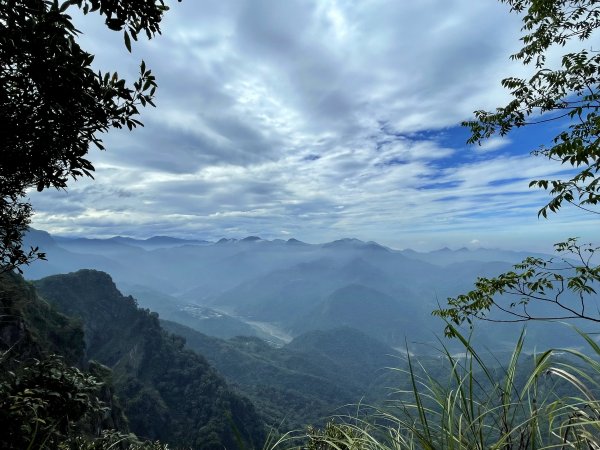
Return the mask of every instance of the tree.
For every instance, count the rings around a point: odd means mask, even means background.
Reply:
[[[123,32],[125,46],[131,52],[131,39],[137,40],[142,31],[150,39],[160,32],[160,22],[167,7],[162,0],[66,0],[61,4],[56,0],[0,0],[0,254],[0,272],[14,269],[44,255],[36,249],[22,249],[22,237],[30,221],[32,210],[26,195],[28,189],[35,188],[39,191],[51,187],[65,190],[68,180],[91,175],[95,168],[86,156],[91,145],[104,149],[100,135],[112,128],[134,128],[142,124],[137,118],[139,106],[152,105],[156,86],[155,78],[141,61],[139,79],[130,85],[116,73],[93,72],[91,65],[94,58],[77,44],[79,33],[67,12],[77,6],[85,14],[96,12],[103,16],[108,29]]]
[[[475,111],[475,120],[464,122],[471,132],[469,143],[479,143],[495,135],[505,135],[514,129],[554,121],[568,124],[554,138],[550,147],[541,146],[532,153],[572,168],[567,179],[532,180],[530,186],[547,190],[551,200],[539,210],[538,215],[547,218],[549,212],[555,213],[565,205],[572,205],[594,214],[598,214],[597,207],[600,201],[600,115],[600,53],[592,48],[585,48],[562,55],[559,68],[550,68],[547,62],[548,50],[579,40],[584,46],[588,45],[596,29],[600,27],[600,2],[596,0],[499,0],[510,5],[511,11],[523,14],[523,47],[510,58],[534,65],[535,73],[528,79],[512,77],[502,80],[502,85],[511,91],[512,99],[506,106],[498,108],[493,112]],[[488,312],[495,308],[506,313],[502,318],[492,320],[511,321],[581,318],[600,322],[600,313],[592,297],[596,292],[595,285],[600,282],[600,267],[594,264],[593,255],[599,249],[590,244],[579,244],[576,238],[554,245],[561,257],[546,260],[531,257],[516,265],[514,270],[493,278],[479,278],[471,292],[448,300],[448,308],[438,310],[433,313],[458,324],[478,318],[490,320]],[[539,305],[550,305],[553,309],[535,309]],[[453,335],[452,328],[446,327],[446,334]]]
[[[462,123],[471,129],[470,143],[479,143],[495,134],[505,135],[513,129],[566,118],[570,120],[568,127],[554,138],[553,145],[548,148],[542,146],[533,153],[557,162],[579,168],[575,175],[566,180],[533,180],[530,185],[549,190],[552,198],[538,213],[546,218],[548,211],[557,212],[565,202],[584,208],[592,207],[600,202],[600,158],[599,142],[600,120],[598,113],[600,106],[600,52],[586,49],[563,55],[560,68],[554,70],[546,66],[546,56],[552,46],[563,46],[574,38],[586,43],[600,24],[600,3],[595,0],[500,0],[511,5],[511,11],[521,12],[528,10],[523,18],[523,30],[527,32],[521,39],[525,45],[522,49],[510,57],[526,64],[534,63],[536,71],[530,79],[523,79],[512,77],[502,80],[502,85],[511,91],[514,100],[493,112],[475,111],[476,120]]]

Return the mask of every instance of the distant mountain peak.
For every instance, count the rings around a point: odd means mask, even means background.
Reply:
[[[243,242],[251,242],[262,241],[263,239],[257,236],[247,236],[240,241]]]
[[[291,238],[286,241],[286,243],[292,245],[308,245],[306,243],[294,238]]]
[[[322,247],[327,248],[343,248],[341,247],[353,248],[364,245],[365,243],[359,239],[353,238],[342,238],[334,241],[323,244]]]
[[[355,238],[343,238],[322,245],[323,248],[340,248],[361,249],[365,249],[380,250],[389,251],[389,249],[373,241],[365,242],[359,239]]]
[[[38,245],[42,247],[52,245],[57,245],[54,239],[47,231],[39,230],[29,227],[25,236],[25,244],[28,246],[38,246]],[[30,244],[30,240],[36,243],[34,244]]]
[[[389,248],[382,245],[374,241],[367,241],[369,242],[365,243],[365,247],[373,249],[387,251],[389,252],[390,250]]]
[[[144,240],[148,243],[159,242],[179,243],[192,242],[197,242],[194,240],[189,240],[162,235],[156,235],[158,236],[153,236]]]
[[[238,240],[234,238],[221,238],[215,243],[218,244],[226,244],[238,242]]]

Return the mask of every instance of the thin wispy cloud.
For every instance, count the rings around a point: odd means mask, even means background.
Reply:
[[[504,148],[512,143],[511,139],[504,137],[499,137],[495,136],[486,140],[481,143],[474,146],[475,150],[481,152],[490,152],[498,150]]]

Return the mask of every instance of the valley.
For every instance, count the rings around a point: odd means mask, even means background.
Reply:
[[[467,290],[475,277],[508,269],[522,257],[521,253],[480,249],[441,250],[428,253],[390,249],[372,242],[345,239],[323,244],[308,244],[297,241],[265,241],[259,238],[211,242],[159,238],[140,241],[132,239],[70,239],[31,229],[26,238],[28,245],[38,246],[48,253],[49,262],[37,261],[24,269],[34,291],[32,301],[65,315],[81,328],[77,364],[90,370],[100,364],[114,396],[115,419],[119,426],[143,438],[201,449],[238,439],[249,444],[263,441],[268,437],[304,432],[307,426],[326,427],[331,417],[359,418],[373,409],[393,407],[413,390],[413,375],[445,380],[456,362],[470,359],[464,342],[441,335],[444,323],[430,314],[442,299]],[[518,324],[495,323],[493,327],[462,328],[463,334],[485,351],[478,361],[497,370],[509,360],[522,327]],[[581,348],[581,339],[574,333],[557,333],[545,323],[531,323],[521,352],[525,358],[532,358],[539,344]],[[73,355],[70,349],[56,344],[59,354]],[[24,314],[25,328],[35,326]],[[68,271],[86,263],[92,268]],[[476,375],[480,378],[490,370],[482,368]],[[194,423],[205,424],[196,430]]]
[[[255,336],[279,347],[305,332],[345,327],[354,328],[392,347],[413,349],[420,354],[434,353],[444,325],[441,320],[430,313],[450,297],[469,291],[477,277],[494,275],[510,269],[529,253],[476,248],[452,250],[446,249],[425,253],[408,250],[394,250],[372,242],[344,239],[322,244],[307,244],[294,239],[267,241],[254,236],[242,239],[225,239],[215,242],[201,240],[180,240],[161,237],[142,240],[119,238],[93,239],[54,237],[42,231],[32,230],[26,237],[26,245],[39,246],[47,252],[49,261],[38,261],[25,268],[25,277],[31,279],[88,268],[108,272],[122,292],[135,298],[140,306],[157,312],[162,319],[176,322],[211,336],[227,339],[237,336]],[[483,334],[476,327],[474,336],[481,344],[498,351],[510,351],[521,326],[517,324],[498,323]],[[542,342],[549,345],[575,344],[559,337],[543,324],[530,323],[528,345],[530,349]],[[459,347],[454,340],[445,341],[446,345]],[[491,317],[502,318],[494,311]]]

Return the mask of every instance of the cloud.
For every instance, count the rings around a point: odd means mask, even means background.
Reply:
[[[126,234],[143,237],[159,234],[213,238],[229,235],[258,234],[269,238],[284,234],[315,241],[351,235],[406,247],[417,229],[419,242],[434,242],[423,234],[449,233],[453,230],[510,227],[521,219],[535,227],[536,211],[547,197],[526,187],[528,179],[556,174],[555,165],[517,152],[510,139],[492,139],[473,151],[465,151],[463,143],[448,144],[443,138],[478,108],[495,108],[509,98],[498,82],[504,76],[527,72],[507,57],[518,48],[519,20],[494,0],[423,0],[418,2],[321,0],[317,1],[238,0],[174,3],[165,20],[162,35],[149,42],[135,42],[132,56],[124,48],[121,34],[107,32],[97,17],[77,17],[78,27],[84,31],[83,46],[96,55],[95,66],[134,77],[139,59],[144,59],[158,79],[157,108],[141,111],[145,127],[132,132],[112,132],[104,138],[108,151],[91,153],[97,169],[96,180],[73,183],[67,192],[31,193],[37,213],[33,225],[60,232],[99,235]],[[466,244],[473,238],[461,237]]]
[[[490,138],[478,145],[474,147],[476,151],[481,152],[490,152],[495,151],[510,145],[512,141],[506,137],[499,137],[495,136]]]

